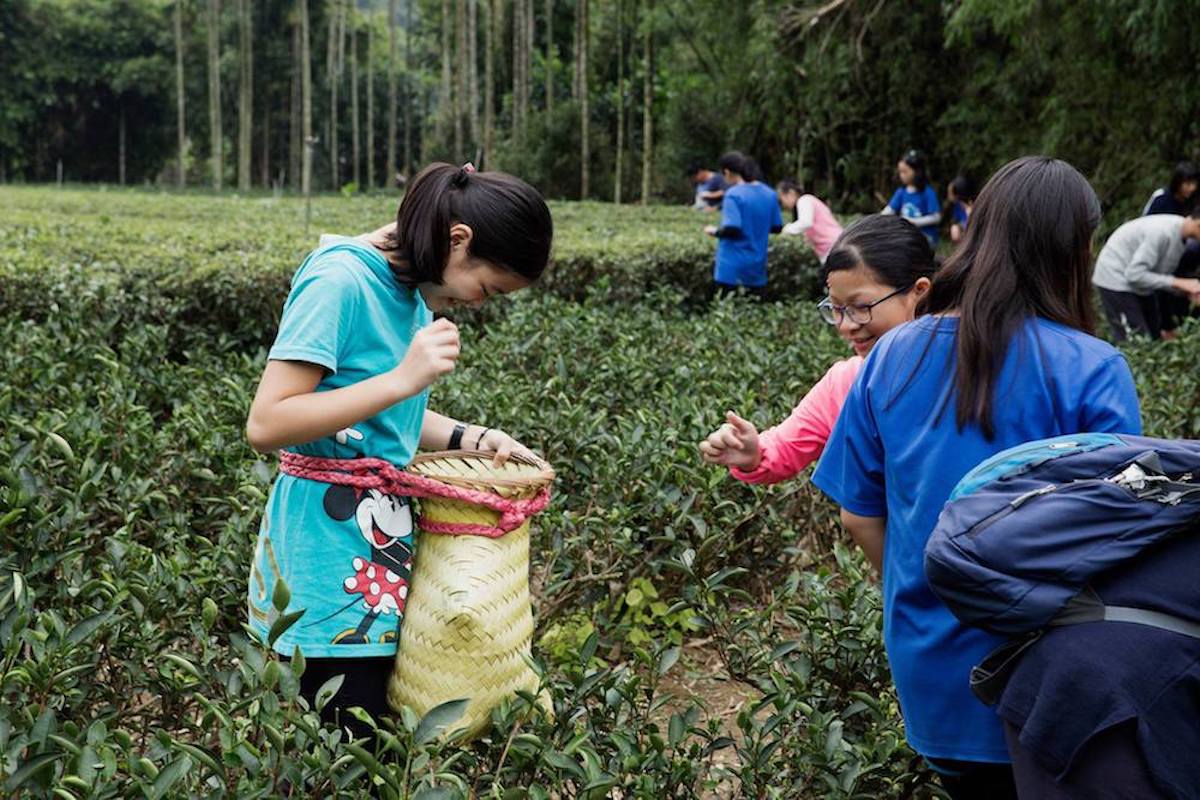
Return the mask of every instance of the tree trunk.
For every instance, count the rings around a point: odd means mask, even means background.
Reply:
[[[397,11],[396,0],[388,0],[388,24],[389,34],[387,134],[388,138],[386,168],[383,183],[385,187],[390,187],[395,178],[396,172],[396,132],[397,98],[396,73],[397,27]]]
[[[174,18],[175,61],[177,104],[177,185],[182,188],[186,182],[185,166],[186,154],[186,145],[185,90],[183,64],[182,7],[184,0],[176,0]]]
[[[468,93],[469,151],[468,156],[469,160],[477,160],[481,140],[479,106],[480,102],[478,64],[478,0],[468,0],[467,58],[468,62],[468,75],[467,79]]]
[[[553,86],[553,56],[554,52],[553,31],[553,0],[545,0],[546,51],[545,51],[544,74],[545,108],[548,115],[552,113],[554,97]]]
[[[339,100],[342,27],[344,4],[341,0],[333,0],[328,27],[327,58],[327,78],[330,94],[329,123],[328,127],[331,188],[336,192],[340,187],[340,172],[338,139],[339,121]]]
[[[288,184],[293,191],[300,187],[303,144],[301,113],[302,102],[301,97],[301,47],[300,40],[301,30],[298,18],[293,17],[291,22],[292,32],[292,66],[289,99]]]
[[[623,161],[625,144],[624,139],[625,95],[624,20],[624,0],[616,0],[616,33],[617,63],[616,106],[617,125],[614,174],[614,203],[619,205],[622,201]]]
[[[647,6],[645,22],[645,69],[643,91],[643,127],[642,160],[641,205],[648,205],[651,191],[651,181],[653,162],[653,112],[654,90],[654,0],[647,0]]]
[[[484,49],[484,101],[483,124],[483,155],[481,169],[494,169],[495,100],[494,71],[494,52],[495,44],[499,39],[500,20],[503,15],[502,0],[483,0],[485,12]]]
[[[439,140],[442,146],[452,143],[451,139],[454,113],[453,102],[452,68],[453,12],[450,0],[441,0],[441,70],[438,115]]]
[[[464,158],[464,123],[468,77],[467,46],[467,0],[455,0],[455,71],[453,111],[454,117],[454,161],[461,162]]]
[[[357,189],[361,191],[360,148],[359,70],[358,47],[357,10],[351,10],[350,35],[351,95],[351,109],[352,119],[351,129],[352,179]]]
[[[207,24],[208,61],[209,114],[210,120],[210,152],[213,188],[219,191],[222,187],[223,166],[220,86],[220,0],[209,0]]]
[[[312,134],[312,95],[311,72],[310,27],[308,0],[298,0],[300,9],[301,74],[300,78],[302,105],[302,155],[301,188],[303,195],[307,198],[311,193],[312,170],[312,156],[314,141]]]
[[[413,120],[412,115],[414,98],[412,74],[413,70],[411,41],[413,28],[412,15],[414,0],[407,0],[406,5],[405,43],[404,120],[404,158],[403,171],[406,176],[413,175],[414,163],[412,145]]]
[[[365,52],[366,90],[365,147],[366,175],[366,184],[369,189],[375,189],[375,172],[374,123],[375,125],[372,47],[374,25],[369,23],[366,27]]]
[[[251,185],[251,158],[253,123],[253,28],[251,0],[238,0],[239,44],[239,109],[238,187],[240,192],[249,192]]]
[[[260,159],[260,185],[265,188],[271,187],[270,168],[271,117],[269,97],[263,97],[262,136]],[[264,83],[264,87],[269,84]]]
[[[524,142],[525,120],[523,63],[523,53],[525,45],[524,40],[527,29],[525,22],[525,5],[532,0],[514,0],[513,9],[513,26],[512,67],[513,89],[512,112],[512,138],[519,148]]]
[[[126,141],[127,131],[125,106],[123,100],[119,100],[119,150],[118,161],[119,183],[122,186],[126,184]]]
[[[589,39],[589,0],[580,0],[579,5],[580,26],[579,35],[580,135],[580,158],[581,162],[580,193],[581,199],[586,199],[589,194],[590,164],[589,119],[590,115],[588,69]]]

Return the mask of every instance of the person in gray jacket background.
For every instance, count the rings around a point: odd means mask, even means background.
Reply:
[[[1188,239],[1200,239],[1200,221],[1194,211],[1192,217],[1164,214],[1142,217],[1123,224],[1108,238],[1097,259],[1093,275],[1093,284],[1098,288],[1105,315],[1118,342],[1134,334],[1146,335],[1153,339],[1160,338],[1162,321],[1156,291],[1171,291],[1188,297],[1193,304],[1200,305],[1200,279],[1174,276]]]

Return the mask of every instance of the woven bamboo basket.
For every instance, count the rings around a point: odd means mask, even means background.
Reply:
[[[534,628],[529,590],[530,526],[528,519],[517,528],[497,538],[475,535],[448,535],[422,530],[419,537],[394,669],[388,685],[388,701],[395,710],[407,705],[420,716],[441,703],[468,697],[470,701],[464,714],[450,729],[466,728],[468,738],[476,736],[488,726],[492,708],[518,690],[537,691],[538,678],[527,663]],[[549,464],[512,458],[499,468],[492,465],[492,453],[459,450],[418,455],[408,467],[408,471],[457,487],[489,492],[511,499],[531,498],[555,479]],[[449,498],[427,497],[419,501],[424,521],[496,525],[501,513],[487,507]]]

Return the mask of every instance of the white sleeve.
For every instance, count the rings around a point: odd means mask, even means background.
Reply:
[[[783,228],[783,233],[790,235],[800,235],[812,227],[814,219],[814,208],[811,195],[803,195],[797,202],[796,210],[797,216],[796,220]]]

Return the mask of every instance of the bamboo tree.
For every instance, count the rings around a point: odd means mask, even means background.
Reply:
[[[251,156],[253,125],[253,44],[252,3],[248,0],[238,0],[239,48],[239,99],[238,114],[239,118],[238,153],[238,187],[241,192],[249,192],[251,184]]]
[[[209,113],[210,129],[210,152],[213,188],[219,191],[222,187],[223,167],[220,84],[220,0],[209,0],[207,21],[208,64]]]
[[[384,185],[389,187],[396,176],[396,122],[397,110],[396,63],[396,42],[397,13],[396,0],[388,0],[388,15],[389,47],[388,64],[387,155]]]
[[[314,142],[312,134],[312,99],[310,33],[310,22],[308,0],[298,0],[300,9],[301,74],[300,78],[302,105],[301,115],[302,119],[302,155],[301,188],[303,195],[308,198],[311,192],[312,170],[312,154]]]
[[[289,168],[288,179],[289,187],[294,191],[300,186],[301,180],[303,141],[301,115],[301,58],[300,54],[301,48],[300,40],[301,30],[298,14],[294,13],[289,18],[292,34],[291,51],[292,63],[289,98],[289,127],[288,160]]]
[[[343,0],[333,0],[327,31],[327,52],[326,73],[330,96],[330,105],[328,131],[331,183],[331,188],[336,191],[340,186],[340,171],[338,137],[340,117],[339,93],[344,55],[344,19],[345,5]]]
[[[513,107],[512,133],[514,142],[520,147],[524,142],[527,102],[528,95],[526,90],[527,80],[524,70],[526,61],[524,56],[528,46],[526,40],[528,28],[526,21],[526,5],[532,0],[514,0],[513,9],[513,45],[512,49]]]
[[[653,161],[653,111],[654,89],[654,0],[647,0],[644,36],[645,66],[643,90],[643,127],[641,201],[642,205],[648,205],[650,196]]]
[[[360,149],[359,68],[357,10],[352,8],[350,12],[350,31],[349,38],[351,50],[350,54],[351,76],[351,113],[352,117],[351,126],[352,179],[356,187],[361,191]]]
[[[455,46],[456,50],[453,110],[454,152],[454,160],[459,161],[463,160],[464,146],[464,123],[467,88],[468,69],[467,58],[467,0],[455,0]]]
[[[580,197],[585,200],[589,194],[590,164],[589,119],[590,115],[588,69],[589,39],[589,0],[579,0],[579,48],[578,59],[580,107],[580,170]]]
[[[451,0],[441,0],[441,73],[438,115],[439,138],[444,146],[451,134],[454,114],[453,103],[452,68],[452,28],[453,22]]]
[[[412,136],[413,126],[412,114],[413,106],[413,67],[411,41],[413,28],[412,15],[414,0],[407,0],[405,15],[405,50],[404,54],[405,68],[404,93],[404,160],[403,171],[406,176],[411,175],[413,170]]]
[[[366,28],[365,51],[366,93],[365,142],[366,184],[370,189],[375,189],[375,168],[374,129],[375,125],[374,100],[372,47],[374,26],[373,20],[369,19]]]
[[[553,81],[553,56],[554,52],[553,31],[553,0],[545,0],[545,12],[546,44],[544,68],[545,109],[548,115],[552,114],[554,102]]]
[[[615,151],[614,178],[614,204],[621,204],[622,200],[623,162],[625,145],[624,136],[625,102],[624,11],[624,0],[616,0],[616,26],[617,68],[616,101],[617,129]]]
[[[470,146],[469,158],[474,159],[481,140],[479,107],[480,103],[478,64],[478,0],[468,0],[467,60],[468,64],[467,84],[468,88],[468,120],[470,133],[468,139]]]
[[[494,169],[495,103],[494,49],[500,38],[501,20],[503,16],[503,0],[483,0],[485,12],[484,67],[483,156],[481,168]]]
[[[185,166],[186,150],[186,121],[185,106],[186,100],[183,65],[183,58],[184,42],[182,32],[182,7],[185,0],[176,0],[174,11],[174,31],[175,53],[177,129],[177,185],[182,188],[186,182]]]

